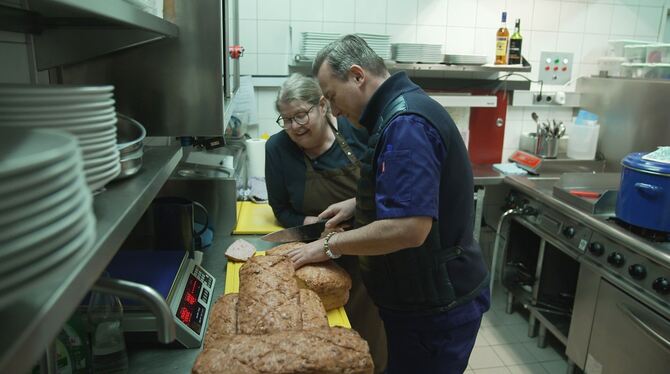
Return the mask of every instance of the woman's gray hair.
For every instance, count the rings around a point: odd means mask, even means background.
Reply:
[[[383,59],[376,54],[361,37],[354,35],[347,35],[329,44],[319,51],[312,65],[312,75],[316,77],[323,63],[327,61],[333,71],[335,77],[341,80],[346,80],[351,66],[355,64],[360,66],[375,76],[384,76],[388,71],[384,63]]]
[[[276,110],[280,113],[280,104],[286,104],[297,101],[305,102],[314,105],[318,105],[323,94],[318,82],[314,79],[295,72],[283,83],[279,91],[275,102]],[[329,105],[327,110],[330,111]]]

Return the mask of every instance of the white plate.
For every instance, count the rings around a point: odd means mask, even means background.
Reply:
[[[76,134],[78,140],[80,141],[84,141],[97,138],[103,136],[107,136],[112,135],[116,136],[117,132],[117,130],[116,126],[109,126],[108,128],[103,130],[99,130],[99,132],[93,132],[80,134]]]
[[[5,96],[0,95],[0,106],[10,106],[33,107],[40,106],[63,105],[101,101],[106,101],[114,98],[112,93],[103,93],[105,94],[87,95],[45,95]]]
[[[77,166],[82,167],[83,163],[78,150],[74,150],[66,157],[56,161],[52,164],[39,169],[35,169],[23,174],[18,174],[0,181],[0,201],[13,198],[13,194],[20,194],[46,183],[50,183],[52,179],[66,172],[71,170]]]
[[[115,133],[111,133],[111,134],[95,137],[84,139],[78,137],[78,142],[80,146],[81,147],[85,147],[94,145],[99,144],[106,143],[110,141],[116,141],[116,135]]]
[[[52,208],[57,204],[61,204],[64,200],[69,199],[81,190],[81,185],[77,183],[73,183],[68,186],[54,193],[38,199],[22,207],[8,210],[0,215],[0,230],[4,230],[3,226],[12,224],[19,221],[42,213]]]
[[[33,121],[56,120],[67,120],[76,119],[84,117],[88,118],[89,117],[107,115],[111,113],[115,113],[115,107],[108,107],[88,110],[84,110],[73,112],[58,112],[36,113],[18,113],[8,114],[0,113],[0,122],[3,123],[11,121]]]
[[[87,146],[80,146],[83,153],[84,160],[85,162],[90,159],[99,157],[99,154],[104,151],[111,149],[116,149],[116,139],[114,138],[105,142]]]
[[[50,242],[46,245],[33,247],[19,252],[7,258],[3,259],[0,263],[0,275],[7,275],[16,272],[23,267],[28,267],[33,263],[41,261],[43,257],[51,255],[54,252],[61,250],[85,231],[89,223],[83,220],[86,216],[86,212],[79,216],[75,222],[65,230],[61,232],[55,240]]]
[[[85,111],[89,111],[93,109],[104,109],[114,107],[115,101],[112,99],[108,100],[90,103],[84,103],[64,105],[37,106],[26,109],[26,108],[11,106],[4,106],[0,105],[0,115],[5,114],[13,115],[14,114],[48,113],[67,113]]]
[[[93,86],[87,85],[39,85],[17,84],[4,84],[0,84],[0,95],[86,95],[90,94],[94,95],[99,94],[109,93],[113,92],[114,87],[110,85]]]
[[[81,261],[83,257],[92,249],[95,241],[95,228],[94,226],[95,218],[91,213],[88,217],[84,217],[84,221],[90,219],[93,224],[89,224],[78,236],[58,250],[51,253],[51,255],[43,258],[38,261],[0,278],[0,309],[13,302],[18,298],[27,298],[31,289],[39,286],[41,289],[54,290],[59,286],[58,281],[54,281],[50,274],[59,273],[64,277],[69,273],[62,271],[72,267]],[[47,280],[51,281],[47,284],[43,283]]]
[[[79,167],[74,167],[53,178],[49,181],[36,186],[31,189],[27,189],[21,192],[14,193],[13,197],[0,200],[0,212],[7,211],[18,206],[22,206],[26,204],[54,193],[59,190],[67,186],[81,174],[83,174],[83,170]]]
[[[114,168],[116,164],[120,162],[120,158],[118,152],[106,157],[93,160],[86,165],[84,173],[88,177],[97,175],[106,171]]]
[[[57,128],[60,130],[66,131],[78,137],[82,135],[87,135],[99,133],[108,131],[112,128],[116,129],[117,120],[116,119],[103,123],[91,124],[79,126],[65,126]]]
[[[11,243],[17,240],[20,240],[20,236],[27,236],[32,235],[36,232],[41,230],[56,222],[67,218],[67,216],[73,213],[80,204],[79,198],[80,190],[76,190],[76,195],[42,212],[38,215],[32,216],[22,220],[13,222],[11,225],[3,227],[0,231],[0,247],[9,246],[11,247]],[[14,209],[15,210],[25,209],[23,205]],[[35,201],[26,204],[25,206],[31,206]],[[76,181],[73,181],[72,185],[77,185]],[[69,186],[63,188],[67,189]]]
[[[90,202],[91,200],[90,195],[83,195],[88,196],[87,200],[81,201],[71,212],[61,219],[55,221],[39,230],[34,231],[31,235],[26,235],[2,245],[0,248],[0,258],[6,259],[8,256],[13,255],[21,251],[32,250],[39,246],[52,246],[59,241],[65,232],[80,219],[82,215],[86,214],[91,208]]]
[[[51,164],[56,160],[62,159],[73,151],[77,146],[76,140],[73,136],[54,131],[40,131],[11,128],[3,128],[0,138],[0,180],[31,170],[39,169],[43,167]]]
[[[5,124],[18,127],[37,128],[44,128],[51,127],[55,128],[84,126],[101,123],[106,123],[116,119],[115,111],[107,114],[67,119],[53,119],[31,120],[21,120],[3,121]]]
[[[100,176],[91,177],[87,182],[89,186],[90,190],[94,192],[98,190],[114,179],[120,173],[121,169],[120,162],[116,167],[105,174],[99,175]]]

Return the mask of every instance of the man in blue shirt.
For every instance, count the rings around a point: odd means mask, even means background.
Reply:
[[[372,299],[379,307],[388,338],[388,373],[426,372],[441,373],[462,373],[466,368],[483,314],[489,307],[488,272],[479,247],[473,236],[473,176],[466,148],[453,121],[441,105],[431,99],[403,73],[390,75],[383,62],[360,37],[348,35],[326,46],[315,58],[313,70],[335,115],[343,115],[369,132],[368,152],[363,159],[356,198],[332,205],[319,216],[329,218],[328,225],[334,226],[353,216],[355,220],[355,230],[328,234],[325,238],[296,249],[289,254],[296,267],[345,255],[358,255],[361,274]]]

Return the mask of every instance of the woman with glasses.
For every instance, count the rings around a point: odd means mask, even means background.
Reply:
[[[336,118],[331,112],[329,104],[315,80],[299,74],[292,74],[280,88],[275,104],[279,115],[276,122],[283,130],[270,137],[266,144],[266,168],[265,173],[269,202],[277,219],[283,227],[290,227],[316,222],[318,214],[325,210],[329,205],[355,197],[360,171],[360,161],[366,151],[367,133],[356,128],[343,117]],[[363,285],[358,268],[357,256],[344,256],[335,261],[350,274],[352,281],[349,302],[344,306],[352,326],[369,344],[376,370],[382,371],[386,364],[386,340],[384,330],[376,308],[370,299]]]

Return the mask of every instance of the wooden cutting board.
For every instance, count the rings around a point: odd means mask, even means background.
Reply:
[[[233,234],[240,235],[263,235],[283,229],[276,220],[269,204],[259,204],[249,201],[245,201],[241,202],[237,202],[237,224],[233,230]]]

